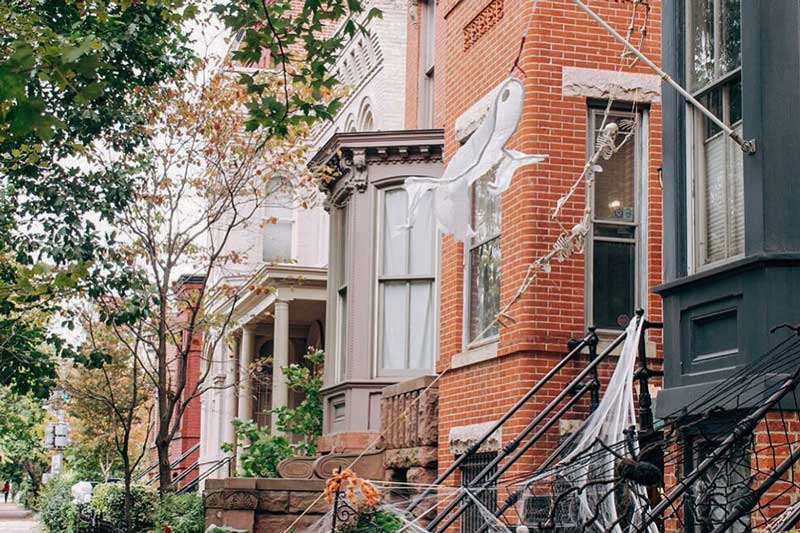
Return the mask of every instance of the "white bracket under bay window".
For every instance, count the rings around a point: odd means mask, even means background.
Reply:
[[[646,248],[643,224],[646,220],[646,191],[645,180],[647,164],[646,141],[646,112],[637,114],[612,111],[605,120],[605,124],[614,123],[633,122],[633,135],[623,142],[627,135],[627,131],[621,130],[614,144],[622,147],[608,160],[601,160],[602,172],[594,173],[593,196],[587,200],[593,204],[593,228],[586,251],[586,322],[602,330],[619,330],[625,328],[643,299],[642,291],[646,289],[646,254],[641,252]],[[604,109],[590,109],[588,120],[587,153],[594,153],[598,135],[603,130]]]
[[[693,220],[692,233],[694,260],[689,263],[699,270],[744,255],[744,212],[743,153],[741,148],[715,124],[692,106],[687,106],[687,159]],[[741,58],[741,17],[740,0],[697,0],[687,3],[686,52],[686,77],[689,90],[694,97],[738,134],[742,135]]]
[[[436,231],[433,215],[432,194],[428,193],[422,199],[417,210],[414,225],[406,227],[408,212],[407,192],[399,186],[378,190],[379,202],[378,306],[378,373],[382,376],[415,374],[428,372],[433,369],[435,332],[435,313]]]
[[[501,222],[501,197],[489,190],[489,185],[495,177],[491,174],[478,180],[471,186],[470,193],[471,210],[470,221],[475,234],[471,240],[465,255],[465,344],[469,346],[495,339],[499,334],[499,327],[495,319],[500,309],[500,244]]]

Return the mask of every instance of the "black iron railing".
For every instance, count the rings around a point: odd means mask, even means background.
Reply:
[[[200,447],[200,443],[198,442],[187,450],[170,464],[170,470],[176,467]],[[149,474],[158,467],[158,462],[154,462],[141,472],[134,478],[134,481],[139,481]],[[145,484],[150,485],[158,478],[153,477],[145,481]]]
[[[590,409],[595,409],[599,403],[600,384],[598,374],[599,365],[626,340],[627,333],[623,332],[598,354],[598,336],[594,327],[590,327],[585,338],[570,341],[567,354],[552,368],[479,439],[462,455],[443,472],[432,485],[441,485],[455,470],[472,461],[481,446],[497,429],[501,427],[572,361],[588,348],[589,361],[553,399],[479,472],[469,482],[462,484],[463,493],[456,497],[442,510],[432,517],[427,526],[428,530],[435,533],[443,533],[469,510],[474,504],[468,493],[482,493],[491,487],[553,427],[556,423],[588,394]],[[636,320],[642,322],[642,335],[640,340],[637,369],[633,378],[639,381],[639,415],[642,435],[654,434],[653,423],[652,402],[649,391],[649,379],[661,374],[648,368],[647,362],[645,330],[652,328],[662,328],[662,323],[645,321],[643,309],[636,310]],[[493,509],[495,516],[500,517],[518,501],[521,495],[519,491],[511,493],[502,504]],[[536,471],[543,471],[553,464],[560,453],[572,444],[573,435],[561,444]],[[425,490],[406,510],[412,513],[433,489]],[[475,531],[484,532],[489,526],[485,525]],[[424,512],[433,512],[434,508]]]
[[[208,470],[207,470],[176,491],[178,494],[182,494],[197,490],[199,483],[207,478],[220,469],[230,464],[233,458],[229,456],[227,456],[211,464]],[[196,466],[199,470],[199,465]]]
[[[117,527],[116,525],[103,519],[102,515],[95,511],[87,505],[80,505],[78,508],[78,520],[76,533],[126,533],[125,529]]]

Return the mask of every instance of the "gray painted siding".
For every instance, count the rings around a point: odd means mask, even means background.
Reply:
[[[665,327],[664,338],[665,390],[658,396],[657,415],[665,417],[743,365],[758,358],[786,334],[769,335],[768,329],[779,322],[800,323],[800,114],[800,0],[757,1],[742,0],[743,97],[744,138],[757,140],[757,154],[744,156],[745,224],[745,258],[705,272],[688,275],[687,200],[686,151],[684,144],[685,103],[675,90],[663,85],[663,158],[664,254],[665,284],[655,290],[663,297]],[[684,0],[663,0],[663,25],[662,60],[665,70],[681,82],[684,47],[682,33]]]

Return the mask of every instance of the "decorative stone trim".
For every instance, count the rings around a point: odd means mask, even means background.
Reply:
[[[491,421],[489,422],[462,426],[458,426],[451,428],[448,439],[448,446],[451,453],[456,456],[465,454],[468,449],[482,438],[489,430],[495,422]],[[498,428],[478,449],[478,453],[497,452],[501,450],[502,446],[502,428]]]
[[[290,457],[281,461],[277,466],[277,473],[280,478],[295,479],[310,479],[314,477],[314,472],[313,468],[316,457]]]
[[[361,477],[367,479],[380,479],[383,474],[383,450],[366,453],[360,456],[356,455],[333,454],[323,455],[315,461],[313,470],[316,477],[322,479],[329,479],[338,469],[350,468],[354,471]]]
[[[497,357],[497,349],[498,343],[496,340],[491,342],[470,348],[461,353],[454,355],[451,360],[451,369],[461,368],[493,359]]]
[[[660,103],[661,91],[661,80],[657,75],[573,67],[562,67],[562,95],[567,96],[573,96],[605,99],[612,97],[617,100],[632,101],[651,103]]]
[[[496,93],[503,85],[499,85],[486,94],[473,104],[463,113],[456,119],[454,128],[457,143],[463,144],[485,119],[495,98]]]
[[[438,460],[438,448],[435,446],[419,446],[421,447],[387,450],[384,454],[384,467],[392,469],[406,469],[414,467],[435,467]]]
[[[476,42],[502,19],[504,14],[504,0],[492,0],[489,4],[482,9],[463,29],[464,43],[464,51],[469,50]]]
[[[259,501],[258,494],[255,490],[222,490],[213,492],[207,492],[205,498],[205,504],[206,508],[216,508],[228,510],[255,510],[258,506]]]

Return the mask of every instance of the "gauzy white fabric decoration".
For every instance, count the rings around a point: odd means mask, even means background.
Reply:
[[[82,481],[74,484],[70,490],[74,503],[81,504],[90,503],[93,488],[90,482]]]
[[[642,525],[643,519],[649,511],[647,496],[644,488],[633,483],[629,484],[631,512],[628,528],[621,527],[618,514],[617,491],[613,490],[616,476],[615,465],[618,459],[610,450],[627,441],[634,454],[639,455],[638,439],[627,432],[636,427],[636,417],[632,376],[634,372],[644,320],[633,320],[626,329],[627,336],[615,369],[609,381],[607,389],[597,408],[577,431],[577,440],[572,449],[564,455],[553,469],[529,480],[529,484],[557,474],[562,492],[575,492],[575,502],[571,512],[576,522],[583,525],[594,524],[591,528],[586,527],[586,531],[625,533],[634,531]],[[651,524],[640,531],[648,533],[657,533],[656,525]],[[619,453],[624,454],[624,450],[620,449]]]
[[[547,155],[530,155],[507,149],[505,145],[516,130],[522,111],[524,99],[524,88],[521,81],[513,77],[505,80],[496,91],[492,104],[485,119],[463,146],[452,157],[441,178],[421,177],[408,177],[404,186],[409,197],[408,225],[413,225],[416,210],[422,196],[430,191],[434,196],[434,215],[441,232],[451,234],[458,240],[466,243],[475,234],[470,223],[469,187],[484,176],[494,177],[488,188],[495,194],[499,194],[508,188],[515,171],[523,166],[543,161]]]

